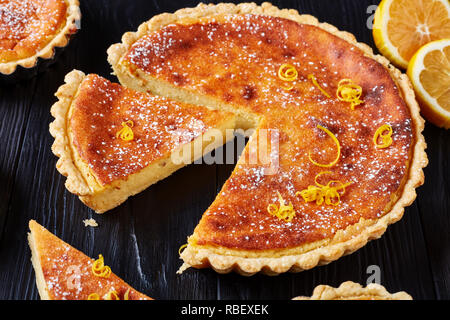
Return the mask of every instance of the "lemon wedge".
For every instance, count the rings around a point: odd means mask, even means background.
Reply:
[[[394,64],[404,69],[408,68],[408,63],[417,50],[429,42],[446,38],[450,38],[450,5],[448,0],[422,0],[418,1],[404,0],[382,0],[377,9],[374,18],[373,34],[375,43],[380,52],[390,60]]]
[[[421,111],[428,120],[436,125],[447,129],[450,128],[450,39],[444,39],[442,40],[434,41],[427,44],[417,51],[410,61],[407,72],[415,90],[419,101],[421,105]]]

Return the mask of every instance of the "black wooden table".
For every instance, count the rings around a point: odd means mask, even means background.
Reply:
[[[56,100],[54,94],[63,81],[65,74],[75,68],[88,73],[97,73],[115,81],[106,58],[106,50],[112,44],[118,42],[125,31],[135,30],[140,23],[161,12],[172,12],[182,7],[195,6],[197,1],[101,0],[81,0],[82,28],[54,65],[45,72],[30,80],[0,87],[0,299],[39,299],[26,238],[28,221],[33,218],[67,242],[94,258],[101,252],[113,271],[135,288],[157,299],[289,299],[298,295],[310,295],[315,286],[321,284],[337,285],[348,280],[365,284],[374,267],[380,267],[381,282],[390,291],[406,290],[416,299],[450,299],[450,188],[449,184],[450,152],[450,133],[427,123],[425,133],[430,163],[425,170],[426,182],[418,191],[418,198],[405,212],[403,219],[389,228],[385,235],[356,252],[326,266],[295,274],[289,273],[274,277],[259,275],[243,277],[236,274],[220,275],[209,269],[201,270],[190,269],[181,275],[175,274],[181,263],[178,257],[178,248],[183,244],[233,169],[233,165],[193,165],[186,167],[127,201],[119,207],[103,215],[96,214],[65,189],[65,178],[55,170],[56,158],[51,151],[52,138],[47,128],[52,119],[49,109]],[[369,27],[377,0],[305,0],[301,1],[273,1],[276,6],[297,9],[302,13],[309,13],[344,30],[352,32],[357,39],[374,47]],[[99,224],[98,228],[85,227],[82,220],[93,217]]]

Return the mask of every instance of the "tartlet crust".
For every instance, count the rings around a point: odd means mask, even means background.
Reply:
[[[66,22],[64,26],[47,45],[32,56],[18,60],[8,62],[4,63],[0,63],[0,73],[4,75],[9,75],[15,72],[18,66],[28,69],[35,67],[37,65],[39,58],[44,59],[52,59],[55,53],[55,48],[60,47],[65,47],[69,43],[70,37],[73,34],[78,30],[78,24],[81,18],[81,13],[78,0],[64,0],[68,3]]]
[[[117,75],[121,70],[120,65],[125,54],[134,43],[149,32],[155,31],[169,24],[178,23],[195,22],[198,18],[223,14],[255,14],[286,18],[300,23],[316,26],[360,48],[366,56],[378,62],[386,68],[397,85],[410,112],[412,121],[414,145],[412,150],[408,178],[398,199],[388,213],[376,220],[368,220],[362,219],[357,223],[343,230],[339,230],[332,239],[324,242],[308,244],[307,249],[303,246],[291,248],[283,252],[279,250],[272,257],[268,256],[263,252],[228,249],[222,251],[215,247],[197,246],[191,244],[180,254],[184,262],[178,274],[190,267],[202,268],[209,267],[220,273],[227,273],[233,270],[243,275],[252,275],[258,272],[274,275],[288,271],[295,272],[310,269],[318,265],[325,265],[364,246],[368,241],[379,238],[386,230],[387,226],[400,220],[404,212],[404,208],[412,203],[416,196],[415,188],[423,184],[424,180],[423,168],[427,165],[428,161],[425,151],[426,145],[422,132],[424,128],[424,121],[419,113],[419,109],[412,87],[408,78],[392,65],[383,56],[375,55],[370,47],[363,43],[357,42],[355,38],[351,33],[340,31],[335,27],[326,23],[320,23],[315,17],[308,15],[300,15],[295,9],[280,9],[269,3],[264,3],[259,6],[254,3],[242,3],[237,5],[228,3],[222,3],[217,5],[200,3],[197,7],[181,9],[172,14],[164,13],[156,16],[139,26],[137,32],[128,32],[123,35],[122,42],[111,46],[108,50],[108,60]]]
[[[300,296],[292,299],[295,300],[412,300],[412,297],[407,293],[403,291],[395,293],[390,293],[381,285],[373,283],[369,284],[365,287],[351,281],[343,282],[338,288],[336,288],[326,285],[320,285],[315,288],[311,297]]]
[[[67,124],[66,120],[68,112],[81,84],[85,78],[85,74],[77,69],[65,75],[65,84],[60,86],[55,95],[59,99],[51,108],[51,113],[55,120],[51,123],[49,127],[51,135],[55,138],[52,148],[53,153],[59,158],[56,165],[59,172],[68,178],[65,183],[67,190],[77,195],[81,196],[90,194],[92,191],[83,176],[81,171],[77,168],[70,144],[69,138],[67,132]]]

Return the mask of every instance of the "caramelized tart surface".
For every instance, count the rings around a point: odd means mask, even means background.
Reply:
[[[279,130],[279,166],[276,174],[265,174],[263,165],[246,163],[242,160],[250,151],[248,144],[240,161],[214,202],[203,216],[190,241],[190,245],[252,250],[264,250],[290,248],[332,237],[338,231],[356,223],[362,219],[377,219],[387,213],[400,195],[407,177],[414,138],[409,110],[389,72],[383,65],[365,55],[361,49],[338,37],[315,26],[302,24],[284,18],[248,14],[244,15],[220,15],[167,25],[138,39],[123,57],[121,63],[138,79],[142,74],[195,94],[209,97],[262,121],[258,129]],[[350,183],[338,205],[318,205],[314,202],[306,203],[297,193],[315,184],[314,179],[321,171],[332,171],[319,179],[325,184],[332,179]],[[350,79],[361,87],[363,103],[352,110],[350,103],[336,99],[337,84],[343,79]],[[268,213],[268,204],[279,204],[277,191],[287,204],[292,203],[296,215],[289,223]],[[387,123],[393,128],[393,144],[382,150],[374,145],[373,137],[377,129]],[[308,154],[316,161],[324,164],[332,162],[336,157],[336,144],[318,125],[326,128],[335,135],[341,145],[341,154],[338,162],[330,168],[317,167],[309,159]],[[279,68],[286,63],[295,66],[299,77],[293,82],[282,81],[278,75]],[[329,94],[329,99],[311,80],[310,75],[314,76],[321,88]]]
[[[66,23],[68,4],[65,0],[0,0],[0,63],[15,61],[33,56],[50,42]]]
[[[125,88],[97,75],[91,74],[85,77],[72,104],[69,114],[69,127],[73,143],[80,158],[86,163],[100,185],[104,186],[121,179],[127,179],[130,175],[138,172],[153,162],[168,157],[173,150],[192,141],[227,118],[232,117],[232,114],[186,104]],[[123,127],[122,123],[128,123],[133,133],[133,139],[129,140],[121,139],[118,133]]]

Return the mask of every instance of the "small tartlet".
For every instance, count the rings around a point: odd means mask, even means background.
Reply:
[[[381,285],[373,283],[369,284],[365,287],[357,283],[350,281],[342,283],[339,287],[335,288],[327,285],[320,285],[315,288],[311,297],[301,296],[293,298],[293,300],[412,300],[412,297],[407,293],[403,291],[395,293],[390,293]]]
[[[61,0],[61,3],[56,2],[52,3],[59,11],[61,21],[57,22],[52,25],[39,24],[40,28],[45,29],[45,31],[36,30],[33,34],[27,36],[20,35],[20,31],[17,31],[17,38],[12,40],[8,38],[1,39],[4,48],[0,50],[1,57],[0,62],[0,81],[7,82],[28,78],[45,69],[52,63],[63,48],[67,46],[72,35],[78,31],[79,25],[81,18],[81,13],[78,0]],[[5,7],[5,10],[9,10],[10,15],[14,15],[17,9],[28,12],[25,7],[28,1],[19,7],[15,6]],[[3,22],[4,28],[19,29],[18,25],[7,20]],[[48,11],[53,9],[48,2],[42,4]],[[62,11],[64,7],[66,12],[64,17]],[[33,35],[37,40],[30,39]],[[56,7],[59,3],[63,7]],[[25,19],[25,24],[29,21]],[[6,6],[11,3],[3,4]]]

